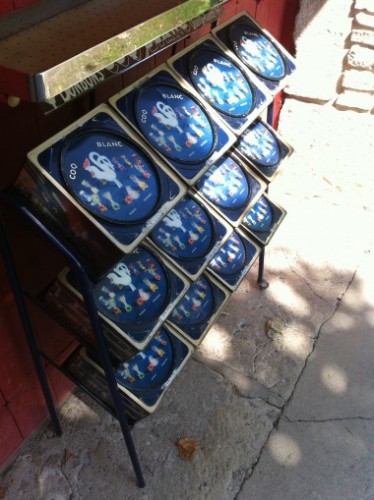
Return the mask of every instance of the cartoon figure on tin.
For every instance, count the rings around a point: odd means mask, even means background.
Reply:
[[[106,156],[98,154],[97,152],[90,152],[88,156],[83,163],[83,167],[90,173],[92,177],[98,179],[103,182],[114,182],[119,189],[123,186],[119,180],[118,182],[117,176],[114,165],[112,163]]]
[[[130,270],[125,263],[120,263],[115,267],[114,267],[113,271],[107,275],[111,283],[116,285],[120,288],[127,286],[129,286],[132,291],[135,291],[135,287],[132,283],[132,279]]]

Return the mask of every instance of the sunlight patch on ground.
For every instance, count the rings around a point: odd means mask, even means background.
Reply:
[[[350,330],[350,331],[354,332],[355,329],[356,319],[355,315],[351,314],[347,314],[340,310],[339,309],[339,314],[337,318],[333,317],[331,321],[331,327],[333,327],[337,329],[338,330],[346,330],[346,331]]]
[[[61,415],[66,422],[76,422],[81,420],[87,423],[99,423],[102,417],[87,405],[82,403],[79,399],[73,395],[69,397],[69,402],[63,409]]]
[[[274,281],[269,289],[269,292],[273,297],[276,303],[283,305],[288,309],[292,309],[294,308],[298,310],[310,311],[310,306],[308,302],[301,295],[295,291],[289,283],[277,281],[279,282]]]
[[[301,460],[301,452],[300,448],[298,444],[292,437],[285,433],[281,432],[276,432],[278,433],[272,435],[270,439],[269,444],[270,453],[275,460],[277,462],[281,465],[289,468],[297,466]]]
[[[227,331],[219,325],[215,325],[210,331],[204,340],[199,349],[207,356],[221,361],[227,359],[231,349],[230,341],[231,337]]]
[[[347,392],[348,388],[348,378],[344,370],[340,367],[336,365],[332,364],[327,364],[322,368],[321,373],[321,379],[324,385],[332,392],[336,394],[343,394]]]
[[[294,357],[301,359],[305,359],[311,350],[311,346],[310,339],[298,332],[292,331],[286,331],[282,336],[282,349]]]

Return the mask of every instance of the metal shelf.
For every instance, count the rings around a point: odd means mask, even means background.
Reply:
[[[33,15],[28,24],[25,20],[28,9],[23,9],[2,17],[0,21],[0,92],[34,102],[52,101],[60,94],[79,85],[80,93],[127,69],[157,52],[183,38],[206,23],[215,21],[221,13],[221,5],[228,0],[156,0],[140,3],[136,0],[86,0],[62,12],[51,8],[51,17],[46,18],[46,7]],[[44,0],[43,4],[50,5],[52,0]]]

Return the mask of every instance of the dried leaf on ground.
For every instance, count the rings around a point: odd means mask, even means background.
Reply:
[[[268,337],[272,339],[274,339],[274,337],[278,337],[283,334],[285,330],[287,325],[283,319],[279,318],[270,318],[266,321],[265,328],[265,332]]]
[[[198,443],[199,445],[198,439],[193,437],[185,437],[187,438],[182,438],[176,441],[176,445],[178,449],[180,457],[185,460],[189,460],[191,459],[193,454],[196,450],[198,447]]]
[[[62,466],[66,465],[67,461],[71,459],[76,457],[73,452],[68,451],[65,447],[63,457],[61,462]]]
[[[6,492],[6,488],[2,486],[0,486],[0,499],[1,499],[5,498]]]

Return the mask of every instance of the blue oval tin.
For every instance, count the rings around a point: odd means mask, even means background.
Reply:
[[[245,117],[251,113],[255,106],[255,93],[251,84],[239,67],[232,61],[218,52],[211,50],[201,48],[192,53],[189,62],[189,72],[190,78],[194,86],[201,95],[217,110],[231,117]]]
[[[169,298],[169,284],[167,275],[162,264],[154,254],[142,247],[138,247],[135,251],[125,256],[94,288],[93,293],[98,310],[104,315],[117,323],[131,325],[149,322],[158,318],[165,307]]]
[[[260,121],[257,121],[248,129],[246,134],[243,135],[238,145],[239,150],[249,158],[254,163],[263,167],[273,167],[277,165],[281,158],[281,154],[280,147],[276,138],[269,128]]]
[[[263,195],[262,195],[256,204],[252,207],[246,215],[242,222],[242,223],[248,227],[253,231],[262,233],[269,231],[272,225],[273,221],[273,213],[272,209],[270,205]]]
[[[197,183],[197,187],[207,199],[220,208],[231,210],[236,210],[241,208],[248,204],[251,194],[251,189],[247,178],[243,170],[237,162],[230,157],[224,156],[218,162],[211,166],[209,170],[202,176]]]
[[[214,230],[212,222],[208,213],[202,205],[192,198],[188,196],[184,198],[171,210],[168,213],[151,233],[153,239],[157,246],[173,257],[187,260],[200,258],[205,256],[210,250],[214,242]]]
[[[91,129],[73,135],[66,143],[61,153],[60,169],[63,179],[69,191],[77,201],[95,216],[113,223],[124,224],[138,223],[147,219],[152,216],[157,208],[160,194],[160,186],[158,174],[147,155],[132,142],[113,132],[95,129]]]
[[[161,386],[170,376],[175,362],[173,345],[169,336],[164,328],[161,328],[149,343],[147,347],[132,358],[122,363],[115,371],[115,377],[120,384],[133,392],[153,391]]]
[[[180,327],[196,326],[208,320],[214,309],[214,300],[213,291],[209,282],[204,276],[200,276],[198,280],[192,284],[188,291],[173,311],[171,315],[170,320],[175,323]]]
[[[179,87],[165,84],[151,84],[143,87],[139,90],[134,103],[134,111],[137,124],[144,136],[160,153],[169,158],[185,164],[197,164],[208,158],[213,152],[216,141],[216,136],[213,124],[209,116],[196,100],[187,92]]]
[[[225,243],[217,253],[208,266],[218,274],[226,276],[238,273],[244,268],[248,260],[246,253],[245,247],[241,239],[237,233],[233,232]]]
[[[261,31],[243,24],[234,24],[229,30],[228,36],[236,54],[250,69],[258,75],[266,79],[274,81],[278,81],[286,76],[286,67],[282,55],[273,43]]]

